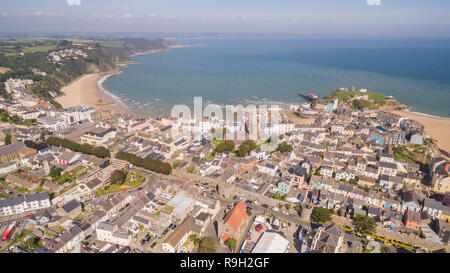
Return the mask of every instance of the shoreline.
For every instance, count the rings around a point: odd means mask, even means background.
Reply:
[[[393,110],[389,112],[391,112],[407,118],[415,120],[422,124],[424,127],[426,135],[431,137],[437,141],[437,146],[441,149],[447,152],[450,152],[450,118],[438,116],[417,112],[408,111],[404,110],[401,111],[397,110]]]
[[[79,105],[83,105],[93,107],[97,110],[110,111],[114,113],[119,113],[134,114],[131,110],[120,98],[104,88],[103,84],[109,77],[123,73],[119,68],[126,67],[131,64],[136,64],[137,62],[133,60],[122,62],[116,64],[114,69],[104,72],[81,75],[60,90],[65,94],[54,99],[64,107],[62,108],[67,108]],[[130,55],[130,58],[135,56],[142,55],[153,54],[161,52],[167,52],[171,49],[190,47],[205,46],[205,44],[174,44],[176,45],[171,45],[164,49],[155,49],[137,53]]]
[[[99,82],[103,81],[108,77],[120,73],[119,69],[114,69],[106,72],[86,74],[79,77],[61,89],[61,91],[65,94],[54,99],[65,108],[81,105],[89,106],[102,111],[110,111],[114,113],[130,113],[126,106],[122,103],[114,96],[102,88]]]

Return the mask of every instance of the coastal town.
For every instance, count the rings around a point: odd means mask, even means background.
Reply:
[[[62,107],[32,92],[33,79],[9,78],[3,83],[7,94],[0,102],[0,251],[12,253],[335,253],[413,253],[448,252],[450,231],[450,151],[441,145],[442,139],[435,139],[425,124],[402,115],[401,106],[394,98],[360,88],[343,88],[322,99],[310,92],[302,99],[293,94],[292,102],[257,113],[257,130],[276,137],[249,139],[249,115],[238,116],[230,127],[222,118],[212,115],[193,118],[165,116],[143,117],[128,111],[116,111],[117,101],[82,105],[76,100],[66,100]],[[76,58],[89,58],[89,50],[67,49],[48,53],[49,62],[57,64]],[[63,95],[48,89],[52,100],[59,101]],[[280,120],[270,119],[273,112],[279,113]],[[244,140],[234,136],[240,132],[245,135]],[[35,69],[33,73],[46,73]]]

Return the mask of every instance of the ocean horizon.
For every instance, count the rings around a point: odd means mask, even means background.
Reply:
[[[228,39],[206,40],[177,40],[178,43],[206,44],[204,46],[172,49],[166,52],[138,55],[131,58],[137,63],[120,68],[122,73],[109,76],[102,81],[101,87],[125,104],[132,112],[150,115],[169,114],[174,104],[185,104],[192,107],[194,97],[202,96],[204,104],[213,103],[221,105],[299,103],[305,102],[297,93],[312,92],[322,97],[340,88],[362,88],[392,96],[402,103],[411,107],[411,111],[435,116],[450,117],[450,39],[356,39],[310,39]]]

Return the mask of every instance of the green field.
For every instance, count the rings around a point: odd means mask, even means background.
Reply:
[[[22,51],[25,53],[30,53],[43,52],[47,52],[56,49],[56,45],[44,45],[42,46],[37,46],[26,48],[22,48]]]
[[[97,41],[94,43],[97,43],[101,45],[103,47],[118,48],[122,48],[124,46],[124,42],[120,41]]]

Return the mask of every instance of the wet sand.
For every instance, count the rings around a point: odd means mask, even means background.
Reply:
[[[60,103],[65,108],[66,108],[78,105],[84,105],[93,107],[97,110],[107,110],[118,113],[129,112],[124,105],[107,93],[103,92],[98,86],[98,82],[104,77],[110,75],[118,73],[118,70],[108,71],[110,72],[89,74],[82,76],[61,89],[64,95],[56,98],[56,101]]]

